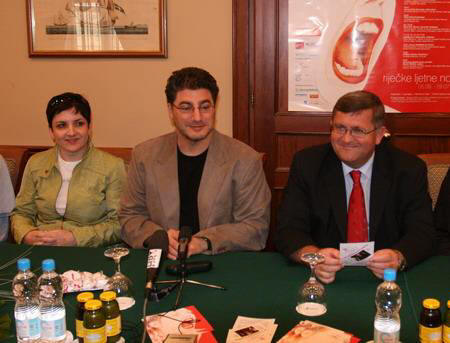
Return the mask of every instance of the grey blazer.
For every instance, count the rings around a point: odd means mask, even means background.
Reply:
[[[260,154],[241,142],[213,130],[212,136],[198,192],[198,203],[200,230],[196,235],[209,238],[212,244],[212,254],[240,250],[259,250],[264,249],[269,229],[271,193],[266,181]],[[133,247],[142,247],[145,239],[160,229],[178,228],[180,205],[177,168],[177,133],[170,133],[144,142],[135,147],[129,168],[127,186],[122,196],[119,217],[122,227],[122,239]]]

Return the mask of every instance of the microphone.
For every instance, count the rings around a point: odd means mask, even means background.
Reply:
[[[145,240],[144,246],[149,249],[148,255],[147,266],[147,275],[145,288],[147,293],[154,290],[154,283],[159,273],[159,269],[160,263],[164,261],[167,255],[168,247],[169,244],[167,232],[163,230],[159,230]]]
[[[147,268],[147,273],[145,289],[145,295],[143,307],[143,315],[142,319],[144,324],[144,328],[141,342],[145,343],[146,337],[146,313],[148,301],[151,295],[157,293],[153,283],[156,281],[159,271],[160,262],[166,258],[167,253],[169,244],[168,235],[165,230],[158,230],[145,240],[143,244],[145,248],[149,249],[148,253]],[[152,300],[157,300],[158,302],[159,298],[152,297],[151,301]]]
[[[192,233],[192,229],[188,226],[182,226],[180,229],[178,240],[179,244],[178,249],[178,258],[180,261],[184,261],[187,257],[188,249],[188,245],[191,239]]]

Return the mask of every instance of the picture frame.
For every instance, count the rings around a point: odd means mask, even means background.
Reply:
[[[28,43],[29,57],[151,57],[167,58],[167,5],[166,0],[27,0]]]

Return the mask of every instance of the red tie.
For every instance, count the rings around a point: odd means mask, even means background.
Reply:
[[[365,203],[363,190],[360,182],[361,172],[355,170],[350,173],[353,180],[353,188],[350,197],[348,209],[348,217],[347,240],[349,243],[356,242],[368,242],[368,227],[366,214],[365,207]]]

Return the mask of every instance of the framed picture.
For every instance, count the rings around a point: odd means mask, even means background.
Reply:
[[[28,15],[28,41],[30,57],[44,56],[125,57],[167,57],[167,25],[166,0],[26,0]]]

